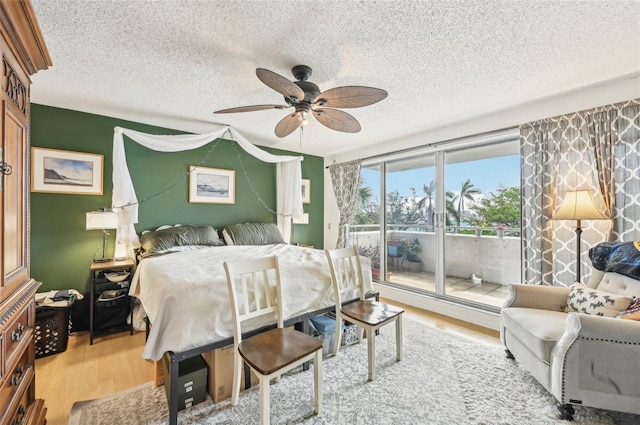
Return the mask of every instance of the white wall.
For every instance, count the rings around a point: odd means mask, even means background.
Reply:
[[[325,158],[325,166],[359,158],[364,158],[410,148],[512,127],[528,122],[624,101],[640,97],[640,74],[635,74],[631,76],[569,92],[549,98],[530,102],[500,112],[477,116],[466,120],[461,120],[430,131],[368,147],[366,151],[353,151],[334,157]],[[324,243],[325,248],[334,248],[337,240],[338,212],[328,172],[325,168],[325,220]],[[464,320],[470,320],[464,314],[460,318],[457,310],[452,316]],[[425,305],[418,300],[413,305],[420,307]],[[427,303],[432,306],[432,299]]]

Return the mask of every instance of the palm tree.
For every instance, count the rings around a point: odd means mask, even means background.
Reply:
[[[458,228],[460,225],[462,214],[464,212],[465,200],[470,201],[474,201],[474,196],[482,193],[480,189],[475,188],[470,179],[467,179],[462,185],[460,192],[454,199],[454,201],[457,201],[457,222]]]
[[[359,208],[363,208],[368,204],[372,197],[372,189],[367,186],[363,186],[362,183],[358,190],[358,206]]]
[[[435,193],[435,180],[431,180],[430,185],[423,184],[423,190],[425,197],[418,202],[418,206],[421,210],[424,206],[425,201],[428,201],[428,205],[426,206],[426,210],[427,224],[433,226],[433,208],[432,201],[434,197]]]
[[[373,221],[369,214],[368,208],[372,199],[373,195],[371,187],[365,186],[366,182],[361,178],[360,185],[358,190],[358,194],[356,208],[356,214],[354,218],[354,224],[371,224]]]
[[[455,206],[455,200],[456,196],[453,192],[447,191],[446,194],[445,209],[446,207],[445,222],[445,226],[451,226],[451,218],[457,222],[459,227],[460,217],[458,212]]]
[[[423,184],[423,190],[426,196],[418,202],[419,208],[424,208],[425,203],[429,202],[426,207],[427,222],[430,226],[434,224],[433,204],[433,200],[435,196],[436,186],[435,180],[432,180],[429,185]],[[461,218],[455,205],[456,195],[450,191],[446,191],[445,206],[446,211],[445,218],[445,225],[449,227],[452,223],[452,220],[458,222],[458,226]]]

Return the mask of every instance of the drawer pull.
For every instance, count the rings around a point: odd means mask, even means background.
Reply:
[[[25,416],[27,409],[24,405],[21,404],[18,409],[16,415],[13,420],[12,419],[11,425],[19,425],[23,424]]]
[[[11,377],[11,384],[15,386],[18,386],[21,382],[23,378],[24,367],[20,364],[15,370],[12,376]]]
[[[21,382],[23,378],[22,377],[20,374],[15,374],[11,376],[11,384],[15,386],[18,386]]]
[[[18,323],[18,324],[15,331],[14,329],[11,334],[11,340],[14,342],[20,341],[22,338],[24,332],[25,326],[20,323]]]

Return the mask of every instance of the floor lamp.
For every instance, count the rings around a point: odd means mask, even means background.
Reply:
[[[598,208],[594,201],[592,191],[588,190],[573,190],[566,193],[557,211],[552,218],[554,220],[576,220],[577,223],[575,231],[576,235],[576,252],[577,256],[576,281],[580,283],[581,273],[581,237],[582,231],[581,224],[581,220],[597,220],[608,219]]]

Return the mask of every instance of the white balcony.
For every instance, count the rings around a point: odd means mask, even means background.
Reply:
[[[507,229],[503,232],[499,232],[494,229],[485,229],[481,236],[477,236],[473,229],[467,230],[470,234],[452,233],[461,229],[451,229],[445,235],[445,295],[500,308],[508,295],[508,284],[521,282],[521,243],[518,231]],[[392,229],[387,232],[388,245],[387,268],[387,281],[408,287],[435,293],[435,236],[433,232],[417,230],[392,230],[400,226],[388,226]],[[380,233],[371,226],[367,228],[352,225],[349,234],[349,244],[364,248],[363,255],[371,254],[379,244]],[[418,256],[422,262],[416,264],[410,264],[399,256],[395,245],[397,241],[416,240],[421,248]],[[381,280],[379,274],[373,278]],[[476,275],[475,282],[471,276]]]

